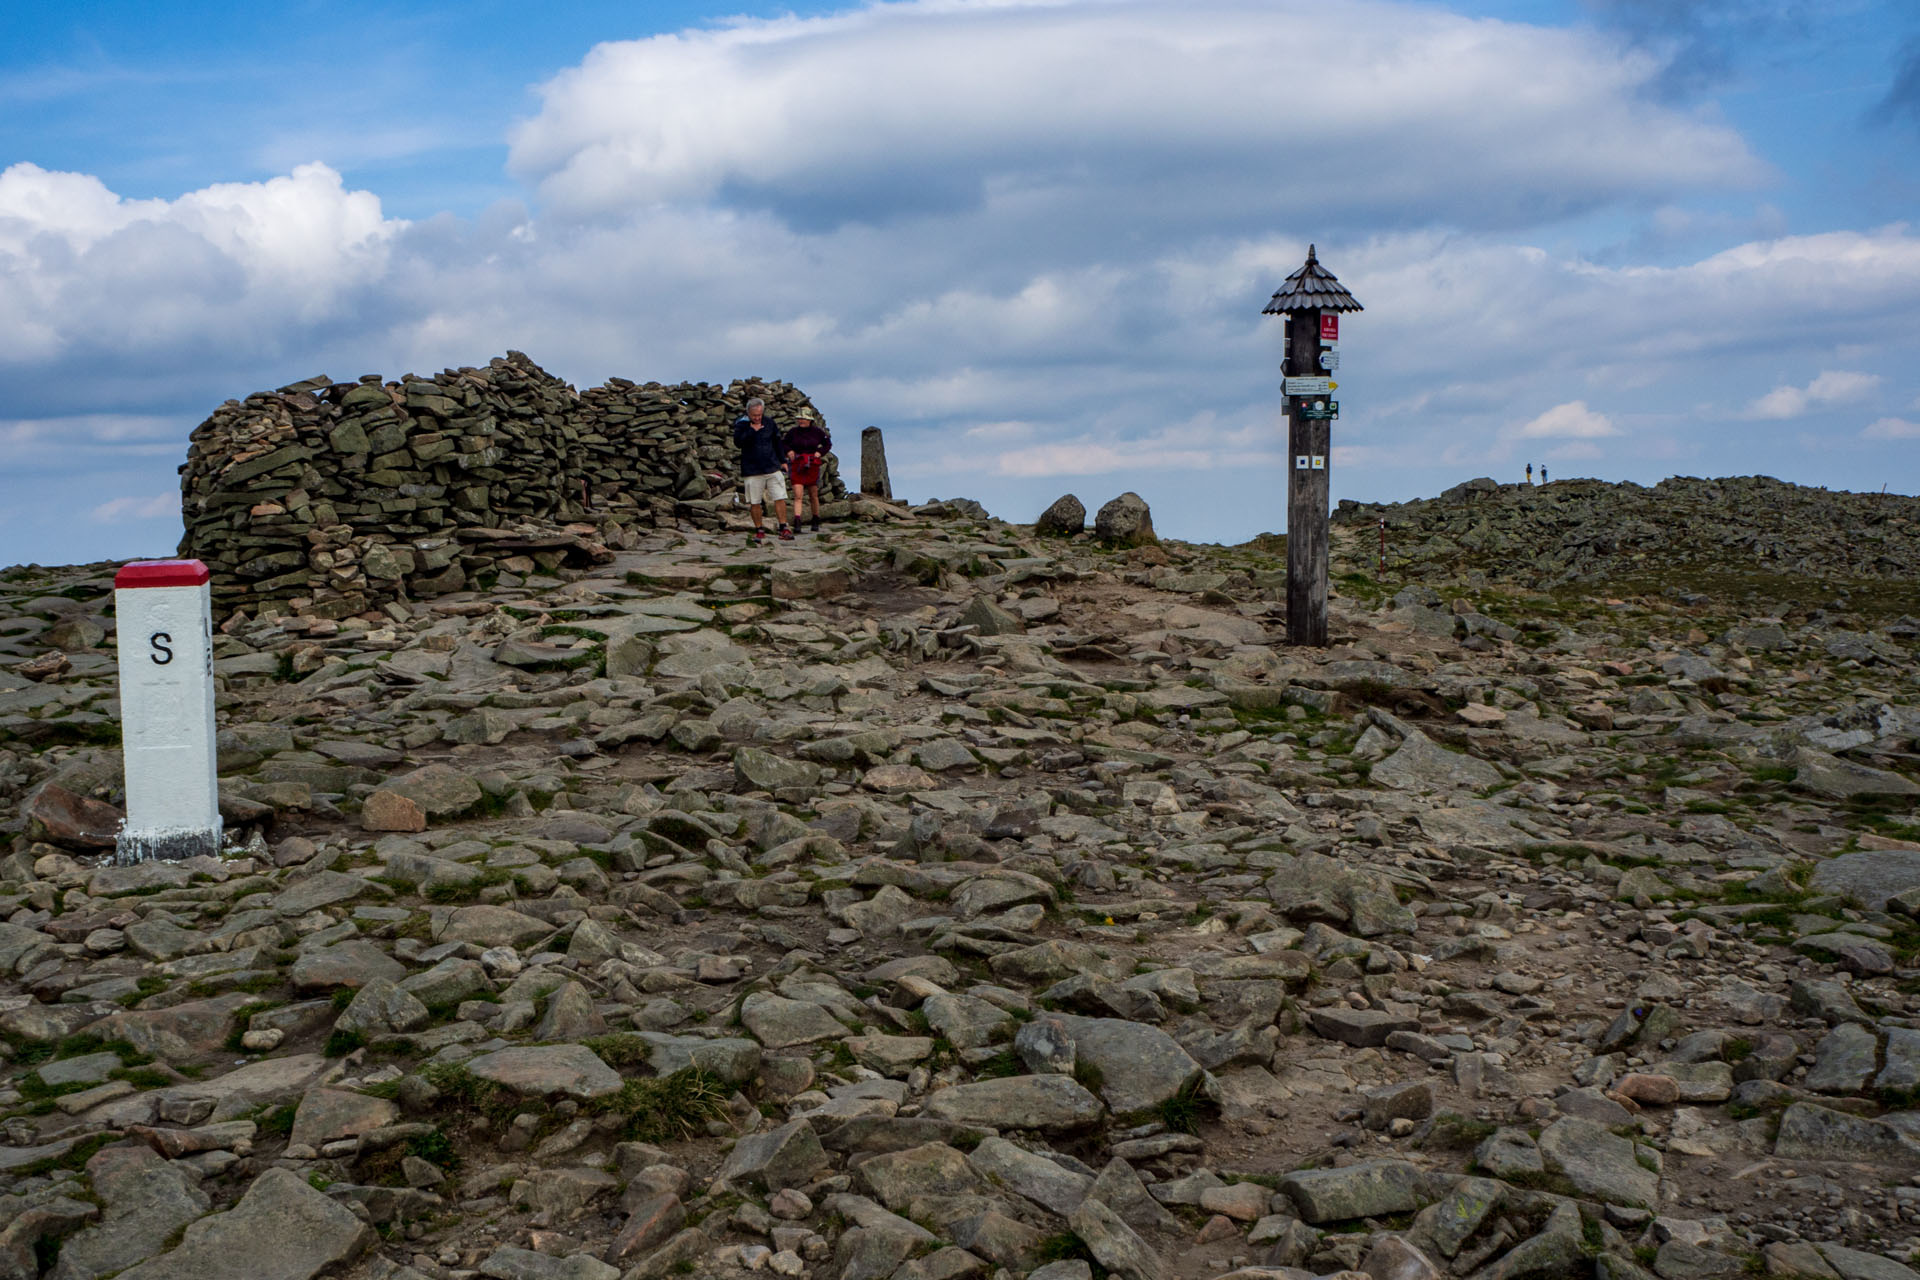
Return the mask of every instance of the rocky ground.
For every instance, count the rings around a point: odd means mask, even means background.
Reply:
[[[1615,583],[1654,592],[1691,586],[1735,600],[1859,596],[1858,603],[1920,613],[1920,499],[1911,495],[1835,491],[1753,476],[1708,479],[1675,476],[1651,487],[1586,479],[1504,484],[1481,477],[1431,498],[1393,505],[1342,501],[1334,520],[1367,537],[1368,568],[1377,562],[1377,527],[1385,521],[1387,570],[1397,578],[1443,582],[1479,578],[1533,587]]]
[[[1920,1237],[1919,624],[1866,602],[1774,606],[1699,592],[1622,596],[1343,579],[1328,651],[1284,647],[1280,566],[1262,546],[1112,548],[993,521],[966,502],[904,510],[866,500],[825,534],[755,548],[738,532],[655,531],[603,568],[344,619],[235,615],[216,638],[228,858],[114,867],[106,852],[120,800],[109,565],[0,573],[0,788],[11,846],[0,868],[0,1277],[605,1280],[763,1273],[840,1280],[1301,1278],[1362,1269],[1374,1279],[1790,1275],[1822,1280],[1907,1280]]]

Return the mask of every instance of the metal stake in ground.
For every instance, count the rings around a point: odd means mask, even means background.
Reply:
[[[115,603],[127,820],[116,840],[116,861],[125,864],[219,853],[222,835],[217,786],[209,570],[200,560],[131,562],[115,576]]]
[[[1362,311],[1361,305],[1319,262],[1311,244],[1306,261],[1274,295],[1262,314],[1282,314],[1287,320],[1287,333],[1283,391],[1289,421],[1287,555],[1287,643],[1323,647],[1328,643],[1327,613],[1331,458],[1330,426],[1340,410],[1333,393],[1339,386],[1326,372],[1339,368],[1339,313]]]

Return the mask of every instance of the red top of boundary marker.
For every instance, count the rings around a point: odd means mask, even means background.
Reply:
[[[198,560],[166,560],[133,562],[124,566],[117,572],[114,582],[115,589],[197,586],[209,583],[210,571],[204,563]]]

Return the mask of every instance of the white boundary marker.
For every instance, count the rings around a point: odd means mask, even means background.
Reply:
[[[222,840],[217,784],[209,569],[199,560],[164,560],[127,563],[115,577],[115,604],[127,819],[116,840],[116,861],[122,864],[219,854]]]

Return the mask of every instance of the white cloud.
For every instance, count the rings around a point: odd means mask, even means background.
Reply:
[[[1590,439],[1620,435],[1619,430],[1607,416],[1591,410],[1584,401],[1571,401],[1548,410],[1521,426],[1515,434],[1524,439],[1566,438],[1571,439]]]
[[[984,442],[1029,439],[1034,433],[1034,426],[1030,421],[1008,420],[979,424],[965,429],[964,434],[967,439]]]
[[[1804,388],[1787,385],[1778,387],[1755,400],[1747,409],[1746,416],[1753,419],[1784,420],[1800,417],[1814,407],[1855,402],[1867,396],[1885,380],[1879,375],[1849,371],[1824,371]]]
[[[1733,130],[1700,116],[1660,106],[1648,92],[1659,65],[1589,32],[1466,18],[1423,5],[1361,0],[1276,4],[1261,0],[898,0],[824,18],[780,18],[596,46],[581,63],[541,86],[542,110],[513,133],[510,167],[567,216],[618,216],[635,207],[720,203],[775,209],[795,225],[824,226],[986,208],[1017,221],[1078,206],[1085,234],[1142,229],[1167,217],[1254,226],[1284,211],[1370,210],[1397,220],[1410,199],[1437,215],[1483,226],[1598,206],[1629,192],[1648,195],[1757,183],[1767,171]],[[1096,192],[1127,193],[1122,208],[1086,201]]]
[[[339,174],[322,164],[307,164],[265,182],[215,184],[172,200],[124,200],[91,175],[56,172],[19,162],[0,174],[0,362],[46,362],[79,345],[119,352],[177,350],[216,340],[256,346],[275,330],[327,320],[353,291],[385,274],[391,241],[406,223],[382,218],[378,197],[344,188]]]
[[[1883,417],[1863,428],[1859,435],[1864,439],[1873,440],[1887,440],[1920,439],[1920,423],[1893,417]]]
[[[130,519],[155,519],[178,515],[180,510],[180,498],[177,492],[146,497],[118,497],[93,507],[90,513],[92,520],[101,523],[115,523]]]
[[[174,416],[108,413],[25,419],[0,419],[0,462],[13,466],[67,459],[74,460],[111,454],[172,453],[185,431],[182,419]]]

